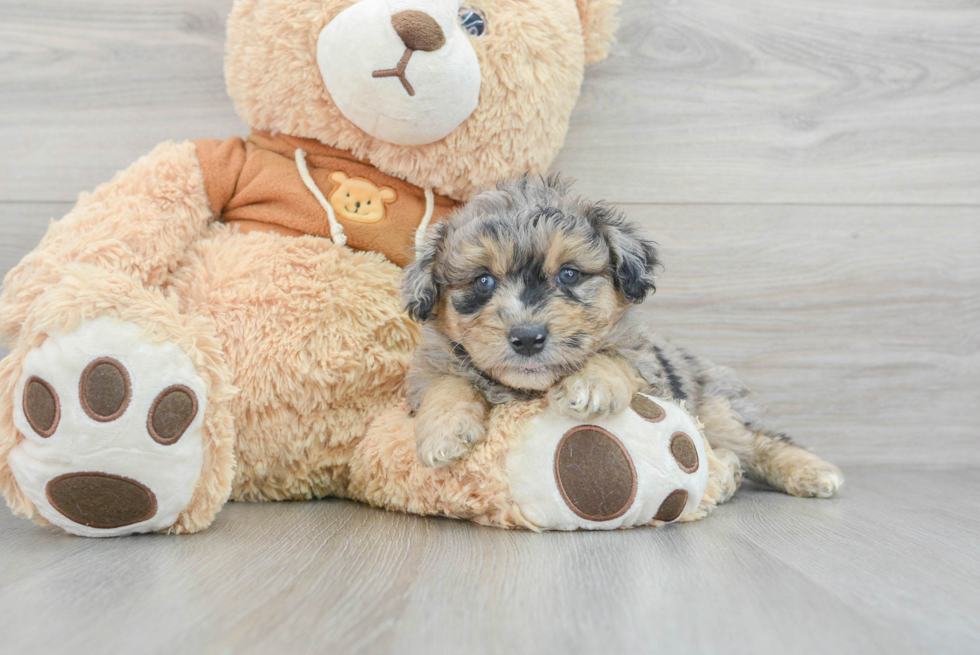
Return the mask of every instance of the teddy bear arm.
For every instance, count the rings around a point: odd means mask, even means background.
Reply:
[[[415,418],[415,430],[419,459],[424,465],[437,467],[447,465],[463,457],[469,450],[483,441],[486,436],[486,422],[490,407],[482,393],[469,382],[456,376],[440,375],[429,381],[421,398]]]
[[[159,287],[188,246],[205,231],[213,217],[194,143],[170,143],[163,144],[90,194],[83,194],[74,208],[63,219],[53,222],[38,247],[24,258],[6,277],[0,297],[0,341],[13,342],[38,296],[62,279],[69,268],[79,264],[117,271],[132,278],[145,287]]]

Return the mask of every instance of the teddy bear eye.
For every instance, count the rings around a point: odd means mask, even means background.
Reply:
[[[486,30],[486,20],[482,12],[476,9],[463,7],[459,10],[458,17],[461,28],[470,35],[476,37],[482,36]]]

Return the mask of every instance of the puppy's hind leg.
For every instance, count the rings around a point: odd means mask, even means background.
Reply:
[[[703,424],[707,438],[713,446],[730,450],[736,454],[742,463],[749,478],[766,484],[794,496],[828,498],[835,495],[843,483],[843,475],[837,467],[790,441],[788,437],[763,430],[754,430],[747,426],[745,420],[735,411],[729,398],[718,396],[708,396],[702,398],[698,406],[698,415]]]
[[[686,360],[695,369],[701,392],[697,407],[698,416],[705,426],[705,434],[713,447],[728,449],[737,455],[750,479],[764,483],[794,496],[827,498],[834,496],[843,484],[843,475],[837,467],[794,443],[787,436],[769,430],[763,423],[764,412],[748,389],[733,370],[701,358],[688,355]]]

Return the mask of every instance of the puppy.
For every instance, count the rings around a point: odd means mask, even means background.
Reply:
[[[658,251],[620,212],[603,203],[590,202],[572,194],[568,184],[559,177],[525,177],[481,194],[430,232],[404,276],[403,294],[410,316],[425,324],[423,340],[407,379],[407,399],[415,418],[418,456],[423,464],[437,467],[452,464],[484,439],[491,405],[543,396],[561,413],[583,421],[622,410],[640,389],[686,402],[702,421],[707,439],[721,456],[737,456],[749,477],[796,496],[833,496],[844,481],[839,470],[763,424],[763,412],[734,372],[689,353],[646,329],[633,309],[655,290],[654,272],[659,265]]]

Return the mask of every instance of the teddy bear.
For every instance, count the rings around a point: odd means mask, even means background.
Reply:
[[[473,0],[472,4],[429,0],[236,0],[227,23],[227,89],[241,118],[253,129],[249,137],[164,143],[79,202],[6,277],[0,297],[0,338],[11,350],[0,366],[0,489],[14,512],[83,536],[113,536],[147,532],[193,533],[208,527],[226,500],[251,501],[344,497],[391,509],[459,517],[504,527],[551,528],[612,527],[698,518],[737,487],[737,462],[712,452],[686,410],[667,401],[649,398],[669,420],[654,424],[634,410],[586,430],[561,422],[539,403],[521,403],[496,409],[485,446],[454,468],[426,470],[415,458],[411,424],[403,399],[403,381],[420,335],[399,299],[401,272],[426,231],[481,188],[513,175],[546,170],[562,144],[587,66],[604,58],[612,41],[618,0]],[[607,454],[621,481],[613,507],[593,497],[588,476],[543,461],[584,439]],[[670,436],[684,432],[686,460],[671,453]],[[647,446],[634,445],[640,434],[650,435]]]

